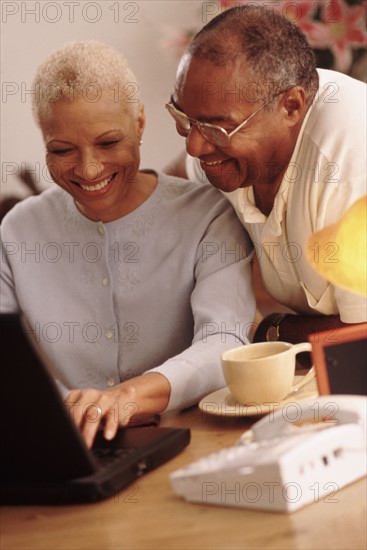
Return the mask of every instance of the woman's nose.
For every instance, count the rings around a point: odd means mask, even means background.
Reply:
[[[205,138],[196,125],[193,125],[190,130],[186,138],[186,149],[189,155],[194,157],[198,157],[212,153],[215,151],[216,147],[215,145],[211,143]]]
[[[78,161],[74,169],[74,173],[79,177],[89,181],[98,180],[103,174],[104,165],[100,157],[92,152],[88,151],[86,152],[81,152],[79,156]]]

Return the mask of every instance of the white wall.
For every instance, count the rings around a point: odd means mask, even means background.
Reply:
[[[174,52],[162,49],[161,41],[166,25],[180,25],[184,27],[201,26],[203,4],[210,4],[210,8],[216,9],[215,2],[164,0],[136,0],[132,1],[112,0],[91,1],[87,0],[1,1],[1,45],[2,79],[1,118],[1,141],[2,195],[24,195],[24,190],[15,174],[23,163],[27,163],[34,172],[41,188],[51,185],[44,163],[44,150],[40,132],[34,123],[31,114],[31,85],[36,68],[51,51],[72,40],[94,39],[108,43],[123,53],[140,83],[142,100],[146,106],[147,123],[142,150],[142,167],[162,168],[185,147],[183,141],[176,133],[173,122],[163,106],[172,92],[177,62]]]

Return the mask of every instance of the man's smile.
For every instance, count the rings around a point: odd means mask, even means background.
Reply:
[[[214,166],[222,164],[225,160],[229,160],[227,159],[223,160],[215,161],[206,161],[202,160],[201,163],[204,165],[210,166]]]

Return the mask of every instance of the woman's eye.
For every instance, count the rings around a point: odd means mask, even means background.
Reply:
[[[68,148],[66,149],[61,149],[49,150],[48,153],[50,154],[59,155],[57,156],[62,156],[66,155],[72,151],[72,149]]]
[[[100,143],[100,145],[104,148],[108,148],[112,147],[118,143],[118,140],[112,140],[110,141],[105,141]]]

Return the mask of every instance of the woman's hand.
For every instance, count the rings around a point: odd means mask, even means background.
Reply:
[[[98,429],[102,426],[105,439],[113,439],[118,429],[127,425],[136,414],[145,414],[160,413],[164,411],[168,404],[170,393],[170,384],[164,376],[158,373],[148,373],[122,383],[112,389],[101,390],[90,388],[83,388],[70,391],[65,401],[71,415],[79,428],[88,447],[91,447]]]

